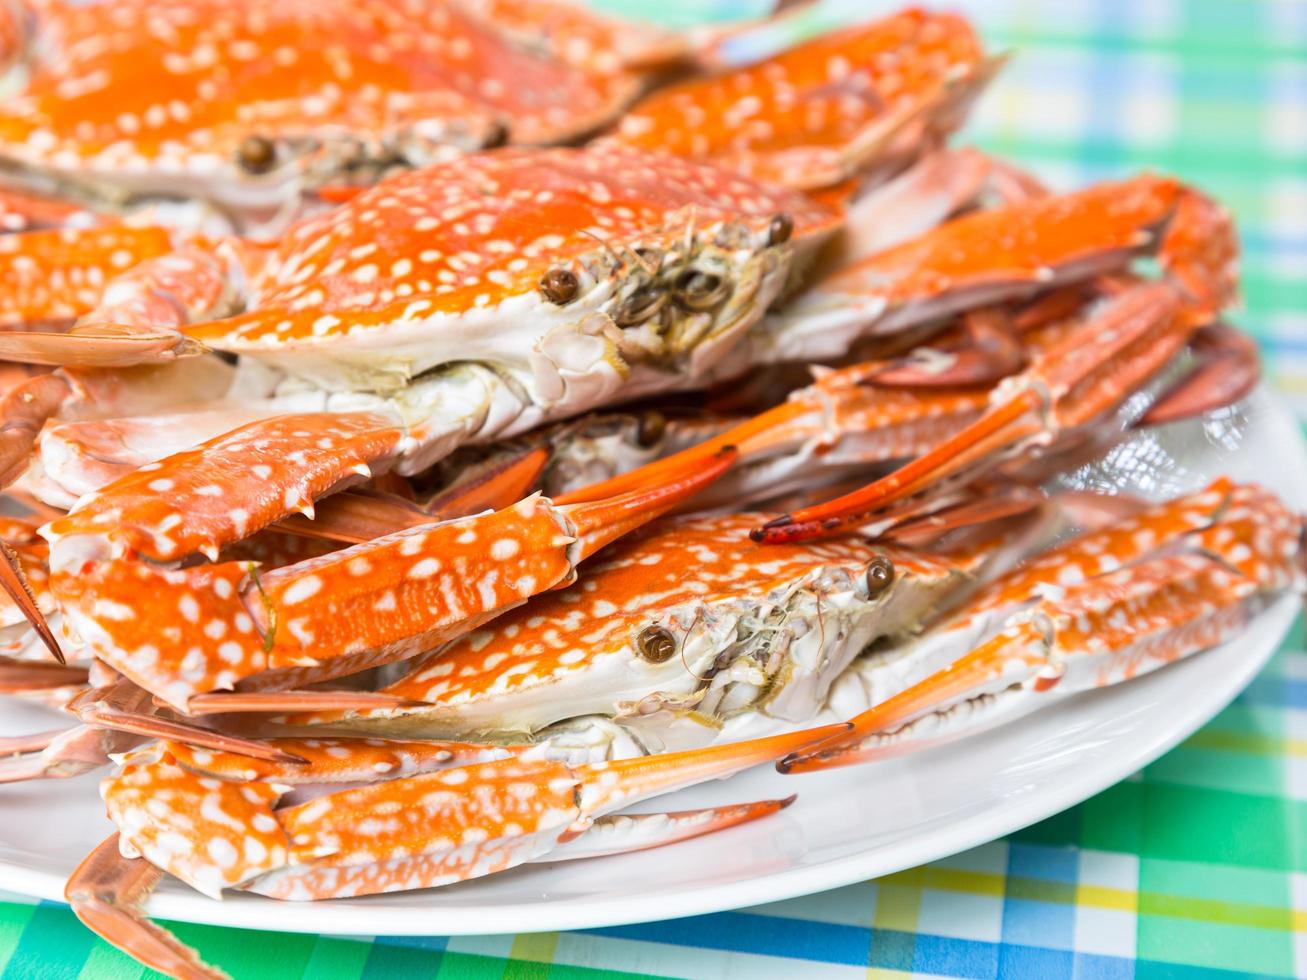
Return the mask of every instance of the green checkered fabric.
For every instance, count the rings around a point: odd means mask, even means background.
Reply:
[[[971,977],[1194,977],[1307,975],[1307,652],[1299,629],[1271,665],[1232,706],[1170,754],[1100,796],[1012,837],[925,867],[816,896],[746,910],[677,921],[558,934],[511,936],[347,939],[175,925],[180,937],[238,978],[587,978],[610,977],[763,978],[928,975]],[[1263,343],[1272,380],[1307,407],[1307,2],[1242,0],[952,0],[973,15],[994,47],[1015,49],[1018,56],[983,101],[969,136],[987,149],[1018,159],[1062,187],[1151,166],[1194,180],[1228,204],[1242,221],[1246,307],[1238,320]],[[0,977],[130,978],[145,975],[138,966],[94,938],[61,906],[9,896],[0,906]],[[760,12],[763,0],[606,0],[608,8],[674,23]],[[890,4],[848,0],[821,6],[803,17],[810,29]]]

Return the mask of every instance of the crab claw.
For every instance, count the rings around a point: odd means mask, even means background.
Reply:
[[[246,878],[244,889],[289,900],[366,894],[447,883],[500,871],[541,857],[585,834],[597,818],[639,800],[739,772],[847,731],[844,724],[709,748],[615,763],[570,767],[558,762],[517,758],[415,776],[409,779],[348,789],[295,806],[272,811],[290,843],[290,864]],[[401,814],[398,820],[374,819],[385,814]],[[739,820],[720,820],[720,826],[731,826]],[[185,868],[194,878],[197,869]]]
[[[107,810],[121,829],[87,858],[70,879],[65,893],[81,920],[105,939],[151,966],[185,978],[215,976],[188,948],[144,918],[143,905],[162,868],[216,898],[224,888],[238,887],[283,899],[304,900],[435,886],[489,874],[540,858],[566,843],[562,857],[582,857],[671,843],[775,813],[793,799],[655,815],[606,818],[605,812],[652,795],[727,776],[845,732],[848,725],[836,725],[642,760],[571,767],[559,762],[523,756],[394,778],[320,796],[290,807],[275,805],[286,788],[263,780],[277,773],[264,770],[206,775],[209,760],[172,756],[167,743],[127,756],[121,771],[101,784]],[[382,758],[393,764],[398,757],[386,744],[369,740],[353,746],[362,753],[351,763],[349,745],[334,746],[317,761],[333,772]],[[593,843],[569,844],[594,827]]]

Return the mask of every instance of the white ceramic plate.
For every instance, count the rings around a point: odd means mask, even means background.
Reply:
[[[150,913],[166,918],[240,927],[340,934],[476,934],[584,928],[705,913],[789,898],[879,876],[956,853],[1038,821],[1093,795],[1144,766],[1206,722],[1231,700],[1270,658],[1293,620],[1298,600],[1289,596],[1261,615],[1238,641],[1111,690],[1058,700],[1050,707],[981,736],[862,767],[785,777],[766,767],[654,801],[660,810],[799,794],[798,804],[778,815],[731,831],[667,848],[597,860],[536,865],[443,889],[295,905],[241,894],[216,903],[169,879],[150,901]],[[1088,467],[1068,479],[1081,486],[1109,482],[1160,497],[1200,485],[1218,472],[1263,482],[1307,510],[1307,461],[1297,424],[1275,399],[1260,391],[1246,403],[1200,425],[1184,424],[1138,438],[1102,466]],[[111,831],[96,792],[96,775],[0,788],[0,888],[58,900],[66,877],[85,853]],[[49,715],[22,705],[0,718],[0,735],[52,728]]]

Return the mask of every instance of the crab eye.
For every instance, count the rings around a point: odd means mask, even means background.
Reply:
[[[250,135],[243,139],[237,148],[236,155],[238,164],[250,174],[263,174],[271,170],[276,164],[276,147],[272,140],[258,135]]]
[[[650,663],[659,664],[667,662],[675,655],[677,646],[676,639],[670,631],[660,626],[648,626],[636,638],[636,651],[641,658]]]
[[[659,411],[652,409],[643,413],[638,420],[636,436],[637,444],[643,448],[650,448],[661,441],[666,431],[667,423],[666,417]]]
[[[877,555],[867,565],[864,578],[869,598],[877,597],[882,593],[892,584],[895,573],[893,562],[887,557],[883,555]]]
[[[502,121],[496,120],[488,127],[481,144],[481,149],[493,149],[501,147],[508,143],[510,134],[507,124]]]
[[[788,213],[780,212],[772,219],[768,231],[768,246],[780,245],[788,241],[792,235],[794,226],[792,217]]]
[[[711,273],[691,269],[682,273],[676,281],[674,288],[675,298],[679,304],[693,311],[706,311],[717,305],[729,293],[729,286],[723,278]]]
[[[565,268],[554,268],[545,273],[539,284],[542,293],[549,302],[561,306],[568,304],[575,298],[579,288],[579,283],[575,274]]]
[[[668,295],[665,290],[652,287],[646,287],[636,291],[623,301],[612,317],[619,327],[633,326],[649,320],[659,312],[667,301]]]

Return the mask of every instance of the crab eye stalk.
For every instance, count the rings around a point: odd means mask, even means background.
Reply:
[[[864,578],[867,591],[869,598],[875,598],[884,592],[893,583],[895,572],[893,562],[885,555],[877,555],[867,565]]]
[[[560,306],[567,305],[575,298],[579,289],[579,283],[575,274],[569,270],[562,268],[554,268],[545,273],[540,282],[540,289],[544,296],[549,302]]]
[[[236,156],[239,166],[251,174],[263,174],[273,169],[277,161],[276,147],[271,139],[258,135],[251,135],[244,138],[237,147]]]
[[[782,212],[773,217],[768,230],[768,246],[775,246],[788,242],[792,235],[794,226],[792,217],[788,213]]]
[[[657,288],[647,287],[637,290],[624,300],[613,315],[614,321],[621,327],[634,326],[649,320],[661,310],[668,300],[667,291]]]
[[[664,663],[671,659],[676,653],[677,646],[676,639],[670,631],[660,626],[649,626],[640,632],[636,640],[636,651],[641,658],[649,663],[658,664]]]
[[[721,302],[731,289],[723,277],[710,273],[692,269],[681,274],[675,282],[674,293],[677,303],[691,311],[703,311],[710,310]]]

